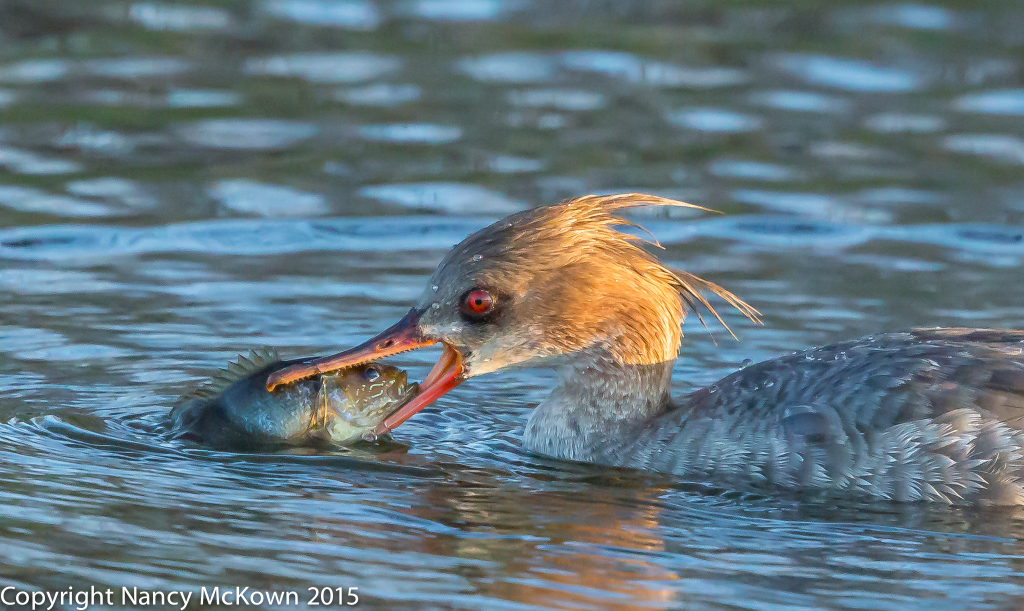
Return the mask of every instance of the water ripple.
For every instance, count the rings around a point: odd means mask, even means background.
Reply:
[[[951,29],[956,22],[958,16],[955,12],[943,7],[914,4],[897,4],[899,5],[879,7],[872,11],[873,18],[880,23],[891,24],[913,29],[939,31]]]
[[[673,125],[699,131],[711,133],[737,133],[753,131],[760,129],[763,123],[758,117],[739,113],[723,108],[684,108],[669,112],[666,116],[666,120]]]
[[[99,59],[86,61],[82,65],[83,70],[90,74],[97,76],[109,78],[128,79],[175,76],[189,71],[191,67],[190,63],[179,58],[169,57],[155,57],[147,58],[127,57],[125,58]]]
[[[457,70],[479,81],[497,83],[529,83],[542,82],[552,79],[555,74],[556,68],[554,58],[544,54],[524,52],[510,52],[460,59],[455,66]]]
[[[1007,163],[1024,164],[1024,139],[1004,134],[960,134],[946,137],[943,142],[943,147],[950,151],[975,155],[989,158]]]
[[[409,14],[423,19],[439,21],[456,22],[493,21],[500,17],[503,11],[507,10],[514,4],[506,0],[414,0],[408,10]]]
[[[42,157],[30,152],[0,146],[0,165],[13,173],[33,175],[52,175],[77,173],[82,171],[82,165],[72,161]]]
[[[262,4],[265,14],[281,19],[310,25],[336,27],[345,29],[369,31],[377,29],[384,20],[375,3],[364,0],[268,0]]]
[[[56,81],[65,77],[70,72],[70,62],[60,59],[31,59],[0,67],[0,83],[39,83]]]
[[[288,187],[267,184],[245,179],[221,180],[209,189],[209,195],[227,209],[238,213],[268,217],[301,217],[318,216],[327,212],[327,202],[321,194],[302,192]]]
[[[170,31],[181,32],[225,29],[232,24],[231,14],[227,11],[218,7],[206,6],[185,6],[155,2],[137,2],[132,4],[129,10],[129,16],[130,20],[148,29],[156,31]]]
[[[474,185],[451,183],[419,183],[415,184],[387,185],[365,187],[359,190],[358,195],[415,209],[425,209],[456,214],[478,214],[483,215],[500,214],[504,215],[524,209],[525,203],[512,200],[499,193]]]
[[[1024,115],[1024,89],[992,91],[963,96],[957,99],[954,103],[955,108],[962,111],[1002,115]]]
[[[336,99],[353,105],[391,107],[397,106],[417,101],[421,96],[421,88],[412,84],[395,84],[379,83],[358,88],[340,89],[336,94]]]
[[[543,160],[520,157],[504,155],[491,155],[487,161],[487,165],[490,171],[500,174],[515,174],[541,172],[547,166]]]
[[[719,159],[708,165],[708,173],[718,177],[771,182],[782,182],[800,179],[802,174],[792,168],[771,163],[745,160]]]
[[[444,220],[427,217],[401,217],[397,218],[354,219],[344,218],[315,221],[287,221],[233,220],[207,221],[139,229],[114,227],[62,225],[12,228],[0,231],[0,258],[59,260],[71,260],[81,257],[115,257],[156,253],[193,252],[247,255],[306,252],[315,250],[334,251],[386,251],[446,248],[484,224],[479,220],[463,219]],[[396,235],[403,235],[402,241],[389,239]]]
[[[553,89],[534,89],[509,92],[507,96],[509,103],[514,106],[519,106],[539,108],[549,107],[569,111],[588,111],[597,110],[608,104],[605,96],[596,92],[577,90]]]
[[[828,250],[837,250],[864,243],[878,235],[876,230],[868,226],[861,226],[822,222],[811,219],[766,216],[764,217],[740,217],[705,222],[704,235],[737,240],[745,244],[763,246],[774,248],[799,248],[812,247]]]
[[[8,291],[24,294],[55,295],[64,294],[72,295],[86,293],[107,293],[124,289],[123,285],[103,280],[97,274],[81,271],[67,270],[24,269],[10,268],[0,270],[0,285]],[[24,344],[24,338],[11,338],[17,344]]]
[[[285,55],[262,58],[252,58],[245,61],[242,69],[244,74],[260,76],[291,77],[301,78],[314,83],[354,83],[370,80],[397,71],[401,66],[401,60],[395,57],[378,55],[364,52],[341,52],[337,53],[313,53]]]
[[[362,138],[369,141],[388,142],[399,144],[424,144],[428,145],[445,144],[457,141],[462,137],[462,129],[456,126],[441,125],[426,123],[407,123],[403,124],[375,125],[367,125],[359,127],[359,133]]]
[[[847,100],[808,91],[777,90],[755,92],[750,95],[751,103],[778,109],[799,112],[841,113],[849,110],[851,104]]]
[[[820,55],[794,54],[783,54],[770,57],[770,62],[781,70],[812,84],[868,93],[873,92],[881,93],[888,92],[896,93],[913,91],[922,88],[926,82],[921,76],[907,70],[881,66],[858,60]]]
[[[49,214],[72,217],[103,217],[115,215],[116,211],[102,204],[68,196],[50,194],[33,188],[8,185],[0,185],[0,205],[17,211]]]
[[[865,121],[865,128],[881,133],[931,133],[941,131],[946,127],[946,120],[939,116],[915,114],[882,113],[868,117]]]
[[[600,73],[610,77],[622,79],[634,83],[642,83],[657,87],[705,89],[739,85],[747,81],[747,77],[744,72],[738,69],[721,67],[686,67],[650,60],[625,53],[597,50],[569,51],[561,54],[561,63],[570,70]]]
[[[161,253],[203,252],[213,255],[263,255],[322,251],[355,252],[393,252],[432,249],[443,250],[489,222],[481,218],[413,216],[388,218],[343,218],[316,220],[226,220],[197,222],[138,229],[119,227],[59,225],[0,229],[0,258],[54,261]],[[1024,255],[1024,244],[1019,227],[977,224],[919,225],[863,225],[847,222],[828,222],[803,214],[796,216],[738,216],[690,221],[647,220],[645,224],[663,244],[683,244],[697,237],[715,237],[752,245],[769,245],[776,248],[815,246],[838,249],[876,239],[930,243],[955,250]],[[477,186],[452,183],[421,183],[363,188],[360,195],[408,207],[469,214],[501,215],[521,209],[525,205]],[[773,208],[777,199],[792,212],[819,214],[817,209],[804,203],[824,197],[812,194],[796,195],[790,201],[783,194],[749,191],[748,196]],[[837,208],[844,219],[852,216],[835,200],[822,199]]]
[[[90,361],[122,358],[134,355],[133,351],[110,346],[87,344],[70,345],[36,349],[37,350],[20,350],[13,355],[22,360],[51,362],[56,361]]]
[[[218,90],[179,89],[168,92],[166,99],[166,105],[170,108],[224,108],[236,106],[242,102],[242,95],[232,91]]]
[[[271,119],[242,119],[226,118],[224,119],[209,119],[179,126],[178,132],[182,139],[188,143],[197,146],[216,149],[265,150],[280,150],[289,148],[316,135],[319,130],[316,125],[302,122]]]

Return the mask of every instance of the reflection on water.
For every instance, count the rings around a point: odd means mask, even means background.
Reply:
[[[644,190],[722,210],[721,216],[674,209],[635,212],[666,248],[664,260],[727,286],[766,314],[764,328],[730,319],[743,341],[734,343],[689,326],[674,380],[678,391],[715,381],[744,362],[869,333],[929,325],[1024,326],[1024,99],[1019,52],[1024,9],[1017,3],[806,3],[544,2],[537,0],[212,0],[69,3],[55,0],[0,0],[0,435],[0,577],[6,586],[56,588],[74,585],[159,588],[237,585],[304,591],[309,586],[356,586],[369,608],[475,609],[792,608],[818,609],[1005,608],[1024,595],[1024,522],[1019,512],[824,503],[734,495],[709,487],[558,463],[522,453],[519,440],[527,415],[552,384],[550,371],[523,371],[475,379],[402,426],[393,442],[333,452],[235,456],[188,447],[164,438],[165,413],[178,396],[243,350],[269,345],[292,357],[350,346],[401,317],[448,246],[504,214],[582,193]],[[402,354],[395,362],[422,378],[436,352]]]

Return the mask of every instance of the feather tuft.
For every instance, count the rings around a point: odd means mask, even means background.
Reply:
[[[638,224],[614,215],[616,211],[652,205],[683,207],[714,213],[720,212],[697,205],[658,196],[640,193],[626,193],[609,196],[589,195],[563,201],[558,207],[564,207],[564,211],[582,222],[608,226],[629,226],[646,232],[650,239],[623,234],[624,239],[633,242],[639,241],[663,248],[649,231]],[[689,309],[693,312],[704,327],[708,328],[700,308],[711,314],[735,340],[736,336],[704,294],[710,293],[720,298],[754,323],[763,324],[759,311],[723,287],[681,270],[666,268],[676,279],[675,288]]]

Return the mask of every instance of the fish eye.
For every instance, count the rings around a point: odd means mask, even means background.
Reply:
[[[491,294],[488,290],[481,288],[475,288],[464,294],[460,302],[460,308],[464,317],[470,320],[481,320],[494,310],[494,300]]]
[[[377,380],[382,376],[381,371],[379,367],[375,365],[371,365],[362,372],[362,376],[368,381],[372,382]]]

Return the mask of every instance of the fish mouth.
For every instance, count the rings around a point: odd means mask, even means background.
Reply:
[[[375,432],[379,435],[389,432],[454,388],[464,380],[465,369],[459,351],[445,343],[441,357],[421,383],[417,385],[419,392],[379,424]]]
[[[393,326],[360,345],[336,354],[296,364],[272,373],[266,381],[267,390],[272,391],[278,386],[436,344],[439,340],[422,336],[419,330],[418,323],[423,311],[414,308]],[[379,435],[389,432],[451,390],[465,380],[466,371],[461,353],[451,345],[441,341],[444,347],[441,357],[418,387],[418,391],[409,400],[402,403],[394,412],[378,425],[375,433]]]

